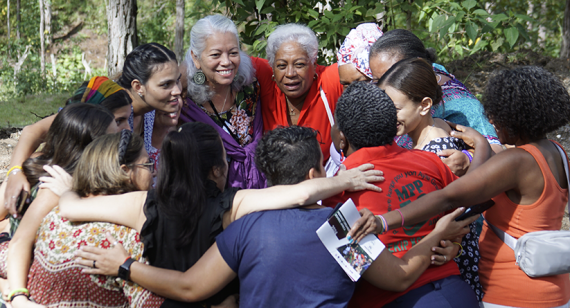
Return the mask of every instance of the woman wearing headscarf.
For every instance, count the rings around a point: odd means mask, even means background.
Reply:
[[[345,90],[352,82],[359,81],[371,81],[373,77],[369,64],[369,58],[370,48],[383,33],[378,25],[374,23],[364,23],[351,30],[345,39],[343,43],[337,52],[338,68],[340,82]]]
[[[358,26],[350,31],[337,53],[339,79],[344,91],[344,89],[354,82],[361,81],[369,81],[373,79],[368,60],[370,48],[383,33],[378,25],[371,23],[366,23]],[[341,155],[334,149],[334,145],[331,143],[330,154],[330,158],[325,167],[328,176],[332,176],[337,172],[341,162]]]

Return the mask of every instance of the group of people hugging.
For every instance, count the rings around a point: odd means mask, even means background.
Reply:
[[[179,64],[173,51],[155,42],[136,47],[126,58],[121,76],[95,77],[84,83],[57,114],[25,127],[13,152],[6,179],[0,188],[4,220],[0,225],[0,290],[7,305],[15,307],[520,307],[570,307],[570,278],[568,274],[531,278],[518,268],[513,251],[489,228],[489,222],[516,238],[530,231],[559,230],[568,198],[568,184],[563,162],[567,159],[545,135],[566,124],[570,116],[570,94],[556,77],[539,67],[519,67],[494,73],[480,102],[457,78],[436,62],[436,56],[409,30],[392,30],[385,33],[374,23],[361,24],[349,33],[337,54],[337,63],[326,67],[317,64],[319,43],[313,30],[302,24],[279,25],[267,40],[266,59],[251,57],[241,50],[236,24],[222,15],[213,15],[201,19],[192,27],[186,59]],[[352,244],[371,233],[378,236],[385,248],[357,282],[352,281],[315,234],[337,205],[352,198],[362,217],[355,223],[345,241]],[[469,207],[492,199],[495,203],[483,216],[455,220]]]

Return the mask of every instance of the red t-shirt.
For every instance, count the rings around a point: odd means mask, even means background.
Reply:
[[[325,162],[329,157],[329,153],[331,141],[331,124],[323,101],[319,89],[322,88],[328,101],[332,116],[338,99],[342,93],[342,87],[340,83],[337,64],[329,66],[323,66],[317,65],[316,70],[318,77],[313,83],[306,98],[299,115],[298,126],[311,127],[319,132],[319,139]],[[285,95],[279,88],[273,79],[273,70],[265,59],[252,57],[252,61],[256,71],[256,76],[260,85],[261,91],[261,108],[265,132],[266,131],[272,130],[279,126],[289,126],[288,119],[288,110]]]
[[[430,192],[441,189],[457,178],[441,160],[438,156],[430,152],[404,149],[394,144],[370,148],[363,148],[350,155],[343,163],[348,169],[353,168],[365,163],[371,163],[375,165],[375,169],[383,171],[386,181],[376,184],[384,190],[380,193],[371,191],[345,192],[324,201],[326,206],[333,206],[351,197],[358,209],[367,208],[376,215],[385,213],[403,207]],[[456,262],[448,262],[443,266],[430,266],[409,289],[403,292],[394,292],[378,289],[363,279],[359,282],[349,307],[381,307],[411,290],[424,285],[429,282],[445,278],[452,275],[460,275]],[[378,237],[394,255],[400,258],[414,245],[433,230],[436,222],[444,214],[441,214],[423,222],[410,226],[394,229]]]

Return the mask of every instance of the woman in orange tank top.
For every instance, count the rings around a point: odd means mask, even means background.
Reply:
[[[402,216],[397,212],[389,212],[383,215],[390,229],[400,227],[404,218],[406,226],[417,223],[438,213],[462,206],[470,206],[493,198],[495,205],[484,214],[489,222],[517,238],[528,232],[543,230],[559,230],[565,206],[568,201],[568,186],[562,158],[553,142],[546,139],[546,134],[566,124],[570,116],[570,96],[564,86],[554,75],[538,67],[521,67],[496,74],[489,82],[484,95],[485,112],[495,127],[501,143],[515,146],[490,158],[483,164],[441,190],[433,192],[402,208]],[[528,277],[516,264],[513,250],[504,244],[485,223],[480,241],[481,256],[479,273],[485,294],[481,307],[570,307],[570,278],[568,274],[534,278]],[[474,160],[486,160],[491,153],[488,146],[478,144]],[[366,227],[374,224],[381,226],[380,220],[367,213],[360,219]],[[452,136],[463,137],[467,144],[474,145],[468,134],[453,131]],[[353,229],[355,238],[359,238],[365,228]],[[458,125],[458,130],[463,131],[462,127]]]

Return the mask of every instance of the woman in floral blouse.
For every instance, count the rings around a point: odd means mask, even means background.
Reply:
[[[253,159],[257,140],[261,138],[263,127],[259,101],[259,86],[257,82],[251,60],[245,53],[240,50],[237,30],[232,20],[220,15],[212,15],[199,20],[191,29],[191,45],[186,55],[185,62],[181,65],[182,75],[187,78],[187,96],[180,118],[181,122],[202,122],[215,127],[221,137],[228,155],[229,169],[227,183],[228,187],[255,188],[263,188],[267,185],[264,175],[257,170]]]

